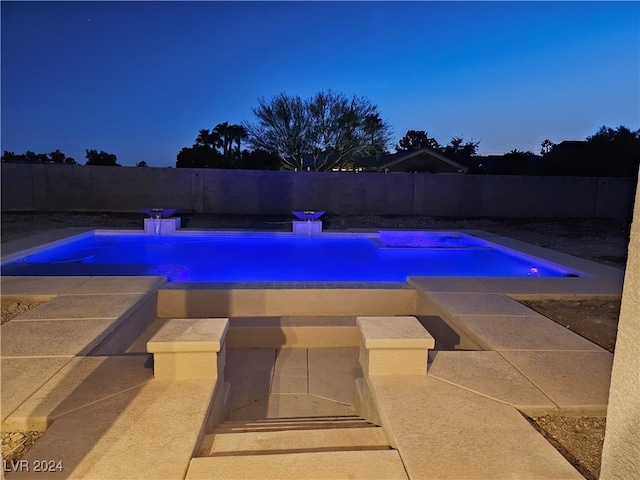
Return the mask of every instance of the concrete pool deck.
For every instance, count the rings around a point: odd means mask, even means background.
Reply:
[[[592,274],[585,278],[413,278],[401,288],[330,288],[226,289],[167,284],[159,277],[2,277],[2,297],[34,296],[50,300],[2,326],[2,431],[40,430],[45,432],[23,459],[32,471],[6,471],[6,478],[541,478],[583,478],[519,413],[530,415],[551,413],[606,415],[612,354],[518,303],[515,299],[547,298],[620,297],[622,289],[622,271],[482,232],[493,241]],[[146,345],[170,318],[229,318],[218,359],[218,378],[156,379]],[[359,357],[361,334],[356,317],[385,316],[390,323],[411,315],[435,337],[435,347],[424,358],[424,372],[410,375],[363,374]],[[63,461],[63,471],[39,473],[32,470],[37,460]]]

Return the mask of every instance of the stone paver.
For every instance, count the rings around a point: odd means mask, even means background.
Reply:
[[[194,458],[191,463],[185,480],[223,479],[228,480],[240,479],[323,480],[342,480],[346,479],[367,480],[375,478],[390,480],[408,480],[407,476],[397,451],[391,450],[375,451],[352,451],[297,453],[291,454],[235,456]]]
[[[409,277],[409,283],[426,292],[438,292],[491,293],[499,293],[496,289],[484,282],[480,279],[471,277]]]
[[[197,380],[169,381],[153,380],[143,385],[123,392],[70,413],[55,421],[23,458],[32,465],[35,460],[50,459],[63,459],[64,471],[47,473],[47,479],[119,479],[142,478],[165,479],[184,478],[192,454],[196,446],[214,388],[214,380]],[[8,474],[7,479],[22,479],[43,478],[41,473],[32,471]],[[175,441],[166,441],[169,435]]]
[[[309,394],[336,402],[347,404],[354,404],[354,387],[356,378],[361,377],[362,372],[358,362],[359,348],[355,347],[347,347],[343,348],[314,348],[308,350],[309,374]]]
[[[524,478],[545,480],[552,479],[579,479],[583,478],[527,421],[517,410],[512,407],[442,381],[431,376],[376,376],[368,379],[390,442],[399,450],[409,477],[414,478],[439,480]]]
[[[531,312],[530,316],[457,315],[454,320],[478,343],[487,350],[580,350],[603,351],[602,348],[567,329],[546,317]]]
[[[87,280],[87,277],[67,276],[68,277],[52,276],[42,277],[24,276],[19,277],[1,277],[1,291],[2,295],[49,295],[54,296],[66,292],[71,288],[82,283]]]
[[[517,298],[569,298],[580,296],[619,297],[623,282],[621,273],[615,271],[603,278],[594,277],[567,278],[563,277],[549,278],[520,278],[486,277],[482,279],[483,282],[499,291]]]
[[[227,360],[225,368],[225,381],[231,383],[231,390],[229,402],[229,406],[232,411],[268,396],[270,392],[276,353],[276,349],[227,349]]]
[[[41,387],[65,365],[73,359],[69,357],[27,358],[6,358],[0,358],[1,386],[0,393],[1,397],[0,402],[3,421],[18,407]]]
[[[432,293],[428,292],[427,294],[430,300],[437,304],[437,306],[452,315],[528,315],[531,311],[524,305],[501,294],[473,293]]]
[[[268,418],[329,416],[354,415],[353,405],[345,405],[313,396],[304,394],[273,394],[255,401],[250,404],[231,412],[229,420],[256,420]]]
[[[15,431],[43,431],[55,420],[59,417],[150,381],[154,377],[149,356],[141,355],[130,356],[90,357],[74,357],[35,393],[9,416],[4,425]]]
[[[613,355],[606,351],[599,352],[571,351],[501,351],[500,354],[519,370],[534,384],[566,413],[602,415],[606,414]]]
[[[71,319],[102,319],[107,318],[116,319],[126,314],[136,306],[141,298],[141,294],[125,294],[103,295],[92,294],[90,295],[61,295],[27,312],[16,319],[16,321]]]
[[[84,294],[144,294],[151,290],[160,286],[165,283],[164,277],[154,276],[145,277],[101,276],[94,276],[96,277],[85,278],[83,282],[74,286],[64,293],[77,295]]]
[[[37,320],[21,321],[13,320],[1,327],[2,336],[1,340],[2,352],[2,357],[33,357],[86,355],[94,348],[115,328],[116,319],[110,318],[105,319],[95,318],[94,319],[52,320]]]
[[[433,358],[427,374],[469,390],[513,406],[531,416],[548,414],[557,412],[558,407],[523,375],[497,352],[480,351],[456,352],[439,351],[431,354]]]

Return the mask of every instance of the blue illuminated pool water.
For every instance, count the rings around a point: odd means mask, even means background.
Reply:
[[[365,235],[349,234],[343,236],[297,237],[289,235],[186,235],[164,236],[97,233],[40,251],[2,266],[2,275],[163,275],[173,282],[264,282],[299,281],[311,282],[346,281],[405,281],[408,276],[541,276],[550,277],[575,276],[575,272],[561,266],[495,246],[477,238],[458,233],[410,232],[383,232]]]

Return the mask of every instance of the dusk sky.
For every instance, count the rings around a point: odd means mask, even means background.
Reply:
[[[21,2],[1,1],[1,151],[48,153],[58,148],[84,165],[86,148],[115,153],[120,164],[131,167],[141,160],[155,167],[175,166],[177,152],[192,145],[200,130],[224,122],[255,121],[251,110],[261,97],[270,98],[281,92],[306,98],[321,90],[368,97],[392,127],[396,143],[409,129],[424,130],[444,145],[454,136],[480,141],[479,154],[501,154],[513,149],[539,151],[541,141],[583,140],[602,126],[640,128],[640,2],[204,2]]]

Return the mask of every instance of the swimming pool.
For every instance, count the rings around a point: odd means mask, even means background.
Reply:
[[[94,231],[8,259],[1,267],[2,276],[101,275],[162,275],[172,282],[404,282],[410,276],[448,276],[555,277],[582,276],[581,272],[503,247],[473,236],[458,232],[382,231],[375,233],[325,233],[314,238],[281,233],[182,232],[176,235],[160,236],[130,232],[116,234],[105,231]]]

